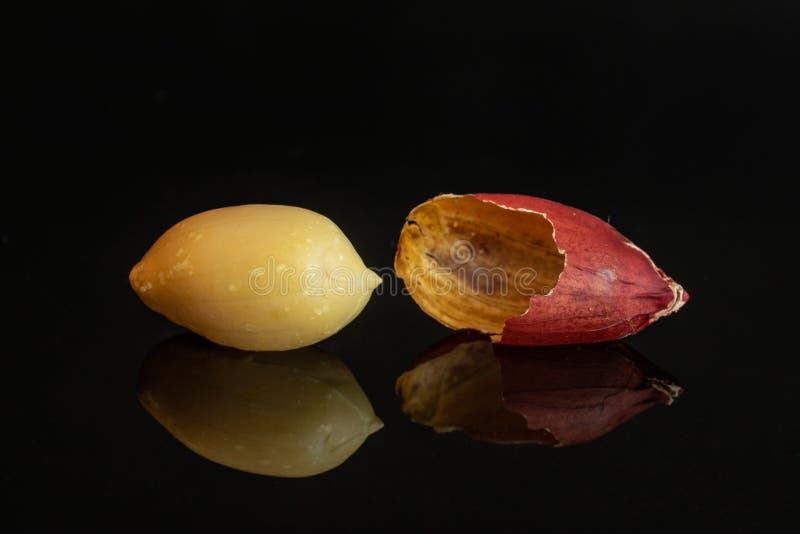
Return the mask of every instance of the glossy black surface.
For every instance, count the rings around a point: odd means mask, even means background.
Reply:
[[[292,3],[278,7],[179,11],[141,4],[102,12],[63,7],[20,19],[10,98],[4,100],[4,183],[0,197],[0,287],[3,305],[4,417],[2,480],[12,514],[20,524],[225,528],[260,530],[416,530],[482,528],[577,531],[675,531],[702,526],[756,532],[797,504],[798,492],[797,358],[780,341],[795,330],[793,267],[785,248],[794,246],[794,199],[773,181],[797,175],[793,154],[798,11],[789,5],[742,2],[712,7],[571,5],[533,7],[533,13],[451,7],[304,8]],[[645,250],[693,295],[686,308],[629,340],[631,345],[678,378],[687,391],[671,408],[656,407],[593,443],[562,449],[495,446],[459,434],[438,435],[407,420],[394,393],[394,380],[422,350],[449,333],[404,296],[378,295],[349,327],[320,345],[349,366],[385,424],[344,466],[305,481],[254,476],[213,464],[187,450],[147,414],[136,401],[137,371],[150,348],[182,330],[144,307],[127,284],[128,271],[160,234],[176,221],[201,210],[240,203],[290,203],[324,213],[340,226],[370,267],[391,267],[398,234],[409,209],[438,192],[517,192],[552,198],[604,217]]]

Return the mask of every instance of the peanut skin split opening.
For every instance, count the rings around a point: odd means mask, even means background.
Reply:
[[[419,206],[409,214],[399,240],[395,263],[396,272],[405,282],[410,293],[424,311],[447,326],[456,329],[474,329],[497,336],[502,332],[506,319],[526,314],[533,294],[547,296],[555,287],[566,264],[566,254],[557,247],[553,225],[544,214],[531,211],[511,209],[470,196],[454,196],[442,195]]]

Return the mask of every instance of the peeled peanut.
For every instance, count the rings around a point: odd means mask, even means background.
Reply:
[[[336,333],[359,314],[368,301],[373,289],[381,283],[380,277],[366,267],[348,239],[332,221],[322,215],[302,208],[278,205],[244,205],[206,211],[183,220],[164,233],[130,272],[130,284],[145,304],[175,322],[217,343],[246,350],[285,350],[311,345]]]
[[[154,349],[143,365],[140,373],[138,396],[141,403],[174,437],[203,457],[226,466],[253,473],[283,477],[307,477],[327,471],[341,464],[361,446],[368,436],[383,426],[364,393],[349,370],[340,360],[315,348],[307,348],[286,352],[242,352],[214,345],[190,333],[171,338]]]

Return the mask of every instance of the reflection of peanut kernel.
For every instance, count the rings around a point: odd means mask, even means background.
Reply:
[[[371,434],[383,427],[369,401],[346,366],[338,359],[313,348],[288,352],[241,352],[204,343],[193,336],[182,335],[171,339],[151,353],[142,369],[138,390],[140,403],[180,441],[208,459],[233,468],[264,475],[301,477],[312,476],[337,467],[357,450]]]

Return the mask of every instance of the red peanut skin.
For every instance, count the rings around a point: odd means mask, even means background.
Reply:
[[[496,194],[474,194],[478,199],[509,208],[530,210],[544,214],[554,226],[556,243],[566,254],[566,266],[550,295],[533,295],[527,313],[506,320],[500,343],[514,345],[552,345],[588,343],[617,340],[639,332],[659,318],[678,310],[690,298],[683,288],[659,269],[645,253],[606,222],[586,212],[548,200],[522,195]]]

